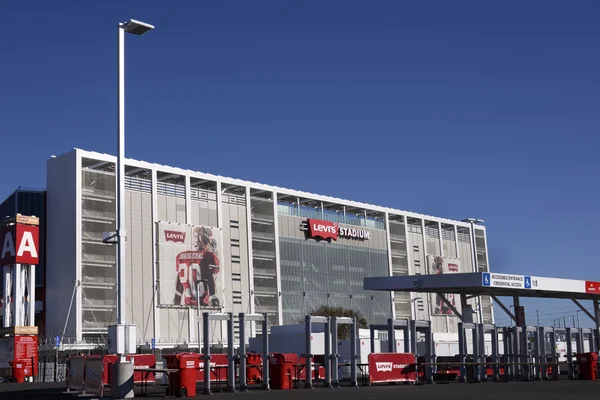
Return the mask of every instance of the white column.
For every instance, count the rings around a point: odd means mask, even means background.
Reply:
[[[197,309],[189,307],[188,310],[188,343],[194,343],[196,339],[195,331],[197,326],[196,315]],[[185,180],[185,199],[186,221],[186,225],[192,225],[191,214],[191,204],[190,181],[190,175],[186,173]]]
[[[390,230],[389,217],[389,213],[385,211],[384,219],[385,217],[386,239],[386,243],[388,254],[388,260],[389,276],[393,276],[393,265],[391,250]],[[396,319],[395,304],[394,295],[394,291],[390,291],[391,301],[391,313],[392,319]]]
[[[248,270],[249,310],[251,314],[255,313],[254,289],[253,266],[253,249],[252,234],[251,205],[251,191],[249,186],[246,186],[245,190],[246,200],[246,217],[247,239]],[[255,323],[253,320],[250,324],[250,328],[251,336],[255,336]]]
[[[438,221],[439,242],[440,246],[440,256],[444,257],[443,242],[442,226],[441,222]]]
[[[29,270],[29,283],[28,287],[29,299],[28,321],[26,321],[26,326],[35,326],[35,304],[36,300],[35,293],[35,271],[36,265],[29,265],[25,267]]]
[[[11,273],[12,269],[12,266],[6,265],[3,267],[4,283],[3,293],[4,299],[3,298],[4,306],[4,318],[3,327],[8,327],[13,325],[11,322],[13,317],[12,310],[11,298],[12,290],[12,277]]]
[[[11,308],[12,309],[13,321],[14,326],[22,326],[22,315],[23,309],[22,305],[23,301],[23,294],[21,284],[21,268],[20,264],[15,264],[13,267],[12,280],[13,294]]]
[[[152,237],[154,242],[152,248],[152,270],[153,292],[153,337],[157,343],[160,336],[160,325],[159,310],[158,306],[160,303],[158,287],[158,264],[157,253],[158,231],[156,228],[156,224],[158,216],[157,195],[157,173],[156,169],[152,169],[151,174],[151,199],[152,215]]]
[[[280,260],[279,237],[278,214],[277,192],[272,192],[273,205],[274,227],[275,241],[276,263],[277,287],[278,314],[278,323],[281,325],[283,322],[283,314],[281,292],[281,271]]]

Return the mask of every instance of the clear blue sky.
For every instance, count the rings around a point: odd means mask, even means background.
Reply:
[[[491,269],[496,271],[600,280],[597,251],[600,238],[598,139],[600,95],[599,2],[515,1],[494,2],[468,1],[253,1],[162,2],[4,1],[0,7],[1,60],[0,65],[0,122],[4,172],[0,186],[1,199],[18,186],[44,187],[46,159],[76,147],[108,153],[116,152],[116,24],[131,17],[156,24],[157,29],[144,37],[127,37],[127,156],[150,161],[451,218],[478,217],[487,221]],[[573,315],[574,304],[537,301],[528,308],[529,323],[537,308],[544,318]],[[311,158],[322,167],[309,168]]]

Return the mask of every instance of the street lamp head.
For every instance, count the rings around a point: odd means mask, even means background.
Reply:
[[[155,28],[153,25],[142,22],[134,19],[131,19],[126,22],[121,24],[121,26],[126,32],[141,36],[151,30]]]
[[[473,223],[473,224],[482,223],[484,222],[484,220],[475,218],[467,218],[460,221],[464,222]]]

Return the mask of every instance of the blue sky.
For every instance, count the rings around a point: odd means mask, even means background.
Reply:
[[[487,221],[491,269],[496,271],[600,280],[595,253],[599,242],[598,136],[600,96],[598,2],[515,1],[491,2],[463,1],[290,1],[161,1],[157,2],[6,1],[1,5],[0,122],[5,170],[0,186],[2,199],[19,185],[44,188],[46,159],[76,147],[108,153],[116,152],[116,24],[131,17],[153,23],[158,28],[143,38],[128,36],[126,44],[126,98],[127,156],[150,161],[451,218],[477,217]],[[548,320],[573,314],[575,306],[566,302],[536,301],[527,305],[529,322],[537,309]]]

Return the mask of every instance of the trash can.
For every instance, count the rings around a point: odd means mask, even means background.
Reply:
[[[579,368],[580,379],[587,380],[597,380],[597,370],[598,354],[594,353],[579,353],[575,354]]]
[[[292,389],[293,373],[295,367],[294,364],[294,360],[298,358],[295,354],[273,353],[271,356],[270,368],[271,378],[271,389],[289,390]]]
[[[262,381],[262,362],[263,362],[261,354],[251,353],[247,353],[246,370],[247,383],[251,383],[250,382],[258,384]]]
[[[25,362],[22,360],[18,360],[11,362],[12,366],[12,378],[15,382],[19,383],[23,383],[25,380]]]
[[[175,354],[164,355],[167,365],[167,369],[178,369],[178,373],[172,374],[169,384],[169,391],[179,397],[196,397],[196,375],[200,359],[200,355],[196,353],[179,353]]]

